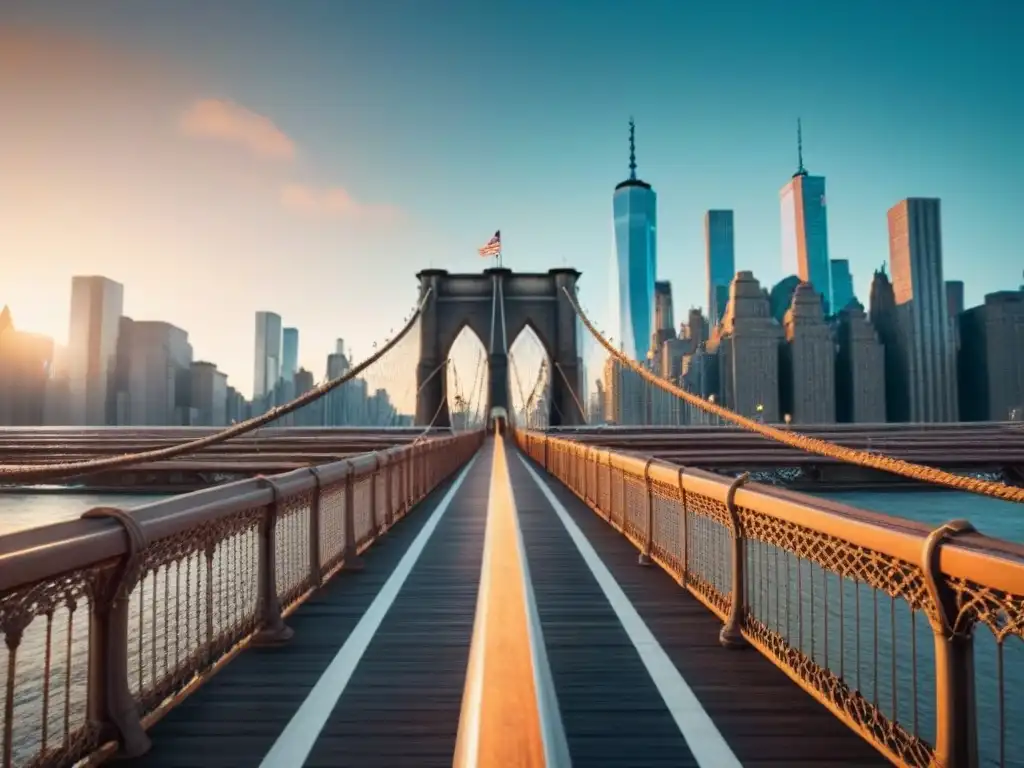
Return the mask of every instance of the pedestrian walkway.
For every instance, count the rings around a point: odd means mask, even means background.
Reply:
[[[638,567],[636,550],[565,488],[524,459],[510,442],[488,440],[474,460],[364,554],[365,570],[341,574],[288,619],[296,635],[285,648],[248,650],[151,730],[154,747],[137,765],[288,768],[304,766],[415,767],[481,766],[674,767],[885,765],[886,761],[760,655],[750,651],[725,651],[718,643],[719,622],[660,569]]]

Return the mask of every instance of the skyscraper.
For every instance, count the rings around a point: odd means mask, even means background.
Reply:
[[[832,259],[831,265],[832,300],[831,305],[832,312],[837,315],[851,303],[855,297],[853,286],[853,282],[848,259]]]
[[[631,118],[629,125],[630,158],[628,179],[616,185],[613,197],[614,231],[614,264],[611,284],[613,288],[612,304],[614,332],[621,351],[630,358],[638,360],[645,354],[651,338],[653,315],[654,287],[656,275],[656,195],[650,185],[636,177],[635,124]]]
[[[655,281],[655,301],[653,331],[651,339],[651,351],[658,354],[664,341],[676,337],[672,298],[671,285],[670,281]]]
[[[255,333],[255,356],[253,398],[254,408],[258,400],[267,400],[274,390],[281,376],[282,366],[282,319],[275,312],[256,312]]]
[[[706,351],[717,353],[718,363],[718,387],[721,404],[749,417],[771,423],[780,421],[779,350],[783,332],[779,325],[771,318],[768,299],[751,271],[739,271],[731,283],[729,307],[716,333],[705,347]]]
[[[803,282],[810,282],[823,299],[826,314],[829,314],[829,299],[831,295],[830,272],[827,238],[827,217],[825,187],[825,176],[810,176],[804,167],[802,152],[802,129],[798,119],[798,170],[780,192],[782,231],[783,274],[797,274]]]
[[[945,285],[947,308],[951,321],[955,326],[958,316],[965,311],[964,290],[965,287],[963,281],[955,280],[946,280]]]
[[[964,297],[964,281],[954,281],[946,280],[945,285],[947,308],[951,324],[954,344],[958,351],[961,347],[961,341],[959,317],[965,310]],[[959,401],[963,402],[962,394]]]
[[[708,210],[705,216],[705,226],[708,305],[708,319],[712,325],[717,325],[723,317],[728,300],[730,284],[735,273],[734,232],[734,216],[732,210]]]
[[[297,328],[284,328],[282,334],[282,355],[281,378],[286,382],[293,383],[295,374],[298,369],[298,358],[299,332]]]
[[[782,406],[796,424],[828,424],[836,421],[835,393],[835,346],[831,330],[824,317],[820,298],[809,283],[799,283],[793,295],[792,304],[785,314],[784,327],[786,342],[779,348],[782,355],[780,369]]]
[[[77,276],[72,278],[72,291],[68,354],[69,394],[68,416],[71,426],[99,426],[108,424],[108,390],[116,359],[118,335],[123,306],[123,286],[115,281],[99,276]]]
[[[187,332],[168,323],[156,321],[135,321],[131,326],[127,349],[127,384],[128,424],[146,426],[190,425],[192,420],[188,413],[191,407],[191,371],[193,352]]]
[[[47,389],[51,376],[54,348],[53,340],[39,335],[16,331],[8,308],[4,306],[0,313],[0,426],[39,426],[44,424]]]
[[[947,305],[945,284],[943,279],[940,200],[936,198],[907,198],[888,210],[890,253],[899,337],[909,394],[909,422],[958,421],[958,405],[955,346]]]
[[[1002,291],[985,295],[984,304],[960,313],[959,322],[962,344],[959,355],[960,417],[964,420],[1021,420],[1024,416],[1024,295],[1019,291]]]

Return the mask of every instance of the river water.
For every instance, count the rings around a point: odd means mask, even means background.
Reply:
[[[89,509],[100,506],[110,506],[129,509],[166,498],[162,495],[70,493],[61,491],[42,493],[0,493],[0,536],[26,529],[74,519]]]
[[[859,639],[851,621],[843,638],[828,651],[828,659],[817,659],[836,671],[838,646],[851,658],[855,647],[860,668],[860,648],[875,648],[886,674],[864,660],[865,674],[878,678],[860,688],[867,694],[873,685],[876,695],[891,696],[893,681],[901,703],[896,707],[900,721],[908,725],[911,718],[921,721],[921,735],[929,740],[933,738],[932,684],[922,675],[915,686],[907,663],[909,635],[916,637],[917,664],[925,668],[931,663],[931,631],[922,620],[911,626],[909,611],[904,611],[897,602],[890,627],[879,621],[873,638],[870,629],[862,629]],[[1019,505],[965,493],[946,491],[832,492],[817,495],[853,506],[937,525],[955,518],[968,518],[980,532],[1024,544],[1024,510]],[[117,494],[84,494],[58,492],[54,493],[0,493],[0,535],[70,519],[95,506],[113,506],[128,509],[158,500],[165,496]],[[990,631],[985,629],[977,631],[976,674],[980,728],[979,739],[983,765],[998,765],[998,677],[996,665],[1000,652]],[[1002,662],[1005,696],[1006,765],[1024,766],[1024,729],[1008,728],[1011,722],[1024,722],[1024,643],[1012,638],[1007,643]],[[27,757],[32,750],[34,727],[22,731],[22,738],[17,738],[16,751]],[[811,597],[817,610],[837,617],[834,592],[828,608],[820,594]],[[833,589],[845,590],[848,614],[858,589],[849,584],[842,586],[837,581]],[[913,690],[922,704],[919,711],[906,710]],[[892,658],[892,676],[888,676],[888,658]],[[847,660],[847,676],[852,674]],[[5,676],[0,669],[0,684]]]

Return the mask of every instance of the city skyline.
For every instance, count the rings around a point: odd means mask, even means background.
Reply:
[[[416,33],[422,11],[412,8],[386,36],[380,10],[353,4],[340,26],[331,11],[269,11],[240,25],[241,6],[229,4],[208,20],[210,41],[171,34],[186,22],[178,9],[149,7],[123,18],[106,2],[85,10],[61,3],[3,12],[3,51],[20,66],[0,73],[0,90],[11,99],[0,133],[0,207],[6,219],[2,297],[22,327],[67,343],[70,275],[100,273],[126,286],[124,314],[140,320],[162,320],[188,330],[198,358],[214,360],[244,392],[250,390],[252,315],[270,308],[302,330],[299,365],[318,372],[335,336],[343,335],[361,358],[415,303],[415,271],[428,266],[476,272],[479,239],[500,226],[508,268],[533,272],[566,262],[582,270],[581,298],[599,326],[609,328],[607,256],[611,249],[607,193],[622,177],[622,124],[631,112],[643,128],[644,177],[659,191],[658,279],[673,282],[677,315],[706,306],[703,270],[703,212],[721,207],[735,211],[736,269],[751,269],[767,287],[781,279],[777,190],[793,172],[793,121],[800,115],[809,134],[813,171],[829,178],[829,256],[850,261],[856,295],[864,302],[872,271],[888,258],[885,212],[905,196],[922,195],[943,199],[944,276],[966,281],[966,306],[1017,282],[1024,225],[1012,214],[1024,201],[1005,171],[1024,151],[999,98],[1013,70],[1008,26],[988,34],[979,50],[969,35],[953,36],[983,23],[984,13],[959,10],[922,20],[913,8],[868,3],[849,15],[838,35],[835,11],[798,3],[785,13],[751,9],[732,44],[744,54],[721,66],[712,33],[728,10],[638,11],[637,51],[626,67],[596,54],[611,36],[612,9],[564,10],[542,30],[526,33],[517,12],[495,6],[495,23],[532,37],[530,66],[515,53],[464,76],[479,56],[451,42],[474,34],[471,19],[442,13],[448,31],[433,37]],[[829,54],[795,83],[783,74],[825,45]],[[711,76],[684,79],[671,99],[665,98],[665,71],[709,71]],[[400,83],[385,74],[410,57],[418,62]],[[938,74],[928,63],[939,51],[958,67]],[[797,21],[804,43],[790,55],[783,46]],[[532,94],[533,71],[548,65],[547,85]],[[271,28],[282,55],[266,57],[263,44]],[[600,84],[607,99],[583,98],[586,83]],[[101,82],[105,88],[86,102],[82,86]],[[318,93],[339,94],[320,109]],[[331,28],[330,47],[315,28]],[[358,63],[360,79],[345,75]]]

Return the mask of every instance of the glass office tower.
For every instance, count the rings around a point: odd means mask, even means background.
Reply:
[[[123,303],[123,285],[102,276],[74,276],[72,280],[72,290],[68,353],[69,395],[69,424],[75,426],[104,426],[111,423],[108,407],[108,391],[115,365]]]
[[[732,210],[709,210],[705,217],[705,226],[708,302],[708,318],[711,325],[715,326],[720,322],[724,314],[728,300],[729,286],[735,274],[734,231],[734,216]]]
[[[832,259],[831,264],[832,302],[832,313],[837,314],[851,303],[855,297],[852,277],[848,259]]]
[[[797,274],[802,281],[810,282],[822,297],[825,307],[826,315],[830,313],[831,286],[827,236],[827,220],[825,176],[810,176],[803,165],[802,150],[802,131],[798,120],[798,170],[780,192],[780,203],[782,222],[782,242],[783,274]]]
[[[266,399],[274,392],[281,374],[282,350],[282,318],[274,312],[256,312],[255,335],[255,352],[253,402]]]
[[[653,323],[655,278],[656,274],[656,195],[650,185],[636,177],[635,125],[630,119],[630,177],[616,186],[613,198],[614,230],[614,260],[612,280],[612,300],[614,341],[625,355],[635,360],[642,360],[649,348]]]
[[[296,373],[298,369],[298,358],[299,332],[297,328],[284,328],[282,334],[282,348],[281,379],[288,383],[293,382]]]

